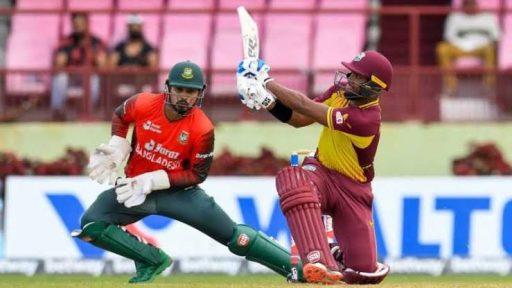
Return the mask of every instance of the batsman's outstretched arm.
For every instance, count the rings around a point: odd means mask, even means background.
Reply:
[[[293,111],[292,116],[287,123],[295,127],[299,127],[306,126],[314,122],[327,126],[327,112],[329,108],[327,105],[313,101],[306,96],[299,92],[288,88],[274,81],[269,81],[266,85],[266,89],[268,90],[284,105]]]
[[[292,112],[292,115],[290,119],[287,123],[288,124],[294,127],[298,128],[308,126],[316,122],[311,117],[309,117],[297,112]]]

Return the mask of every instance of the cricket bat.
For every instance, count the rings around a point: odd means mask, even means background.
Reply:
[[[241,30],[243,45],[243,50],[244,58],[259,58],[259,46],[258,28],[256,23],[245,8],[244,6],[239,6],[237,9]]]

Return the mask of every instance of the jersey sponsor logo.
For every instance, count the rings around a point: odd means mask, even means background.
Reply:
[[[180,155],[180,153],[175,151],[170,150],[164,147],[162,143],[156,143],[152,138],[149,142],[145,143],[144,148],[148,151],[156,152],[162,155],[166,156],[171,159],[178,159]]]
[[[172,151],[166,148],[161,144],[157,143],[153,140],[151,140],[144,144],[144,149],[139,145],[137,144],[135,151],[137,155],[153,163],[155,163],[165,167],[168,170],[175,170],[181,168],[181,161],[177,159],[179,158],[180,154],[179,152]]]
[[[160,125],[154,124],[152,121],[148,120],[143,125],[143,129],[146,130],[147,130],[160,134],[162,133]]]
[[[180,169],[181,167],[181,161],[177,160],[168,159],[167,157],[161,156],[155,153],[149,152],[140,148],[140,146],[137,146],[136,150],[136,154],[137,154],[141,157],[153,163],[155,163],[165,167],[168,170],[173,170]]]
[[[194,78],[193,72],[192,68],[188,67],[186,67],[185,69],[184,67],[183,73],[180,75],[185,79],[190,79]]]
[[[344,122],[344,118],[341,112],[337,111],[336,114],[336,124],[340,125]]]
[[[213,157],[214,153],[212,152],[205,154],[198,153],[194,156],[198,159],[206,159],[212,157]]]
[[[186,145],[188,142],[189,136],[189,132],[183,130],[178,137],[178,142],[182,144],[182,145]]]
[[[315,263],[319,261],[320,261],[321,256],[320,251],[316,250],[309,252],[306,257],[310,263]]]

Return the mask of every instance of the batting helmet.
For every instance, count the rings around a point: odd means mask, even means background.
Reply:
[[[383,89],[388,90],[391,85],[393,70],[392,66],[389,60],[383,55],[378,52],[374,51],[365,51],[358,54],[350,63],[346,62],[341,63],[350,71],[365,77]]]

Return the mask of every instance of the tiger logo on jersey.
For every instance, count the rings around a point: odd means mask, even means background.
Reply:
[[[188,142],[189,136],[189,132],[185,131],[181,131],[181,132],[178,138],[178,142],[184,145],[186,145]]]

